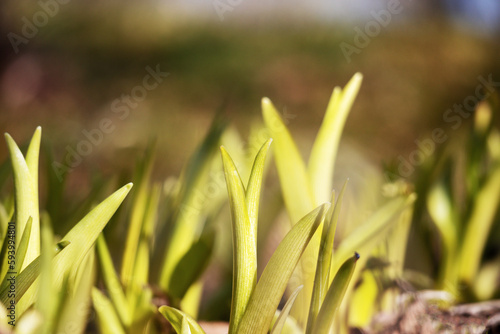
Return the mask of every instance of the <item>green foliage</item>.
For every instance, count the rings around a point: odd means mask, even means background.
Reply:
[[[343,128],[363,77],[357,73],[344,89],[335,87],[306,164],[286,124],[268,98],[262,100],[262,111],[267,134],[274,138],[251,137],[245,144],[233,129],[225,133],[226,123],[217,118],[179,177],[160,182],[154,180],[155,145],[151,142],[136,169],[131,201],[113,218],[133,186],[129,182],[97,205],[103,185],[96,186],[76,210],[66,208],[63,185],[49,171],[46,182],[50,189],[46,212],[38,209],[38,162],[42,129],[36,130],[24,156],[12,138],[6,134],[13,175],[14,192],[0,200],[0,332],[50,334],[72,328],[72,332],[84,333],[92,304],[96,317],[94,322],[101,333],[161,333],[174,331],[178,333],[205,333],[196,319],[203,289],[203,275],[217,251],[219,228],[232,231],[232,293],[228,327],[229,334],[244,333],[299,334],[346,333],[349,326],[366,326],[375,312],[394,310],[399,293],[397,283],[406,276],[404,262],[411,222],[428,213],[435,225],[441,245],[436,288],[450,291],[462,300],[491,299],[500,291],[498,258],[489,259],[483,255],[498,216],[500,198],[500,133],[491,125],[496,104],[492,101],[478,105],[474,125],[459,155],[449,149],[439,159],[431,158],[421,170],[426,182],[417,183],[418,201],[407,182],[399,181],[384,184],[378,179],[363,187],[362,192],[378,193],[382,184],[386,197],[377,199],[375,208],[365,203],[362,197],[350,200],[346,181],[338,195],[331,193],[336,157]],[[266,161],[272,146],[285,209],[292,224],[258,277],[259,232],[270,227],[259,224],[260,199],[266,173]],[[6,306],[10,305],[9,288],[12,271],[16,280],[16,328],[10,326]],[[222,176],[228,191],[205,196],[203,190],[215,175]],[[361,217],[356,211],[346,223],[340,209],[346,202],[357,211],[369,212]],[[126,226],[123,247],[116,247],[117,226]],[[60,239],[53,231],[52,221],[57,221],[57,227],[68,226],[69,231]],[[8,233],[11,220],[15,226],[15,264],[12,260],[12,236]],[[7,164],[0,165],[0,189],[3,189],[3,177]],[[102,232],[112,219],[116,230]],[[225,206],[229,208],[231,222],[224,220]],[[283,298],[287,300],[282,309],[277,310]],[[240,150],[246,143],[251,147],[247,150]],[[216,154],[220,146],[222,160]],[[341,224],[343,233],[336,235]],[[121,264],[115,257],[121,253]],[[279,213],[281,207],[270,210]]]
[[[485,271],[481,271],[483,264],[483,254],[500,205],[500,156],[497,151],[500,146],[499,130],[493,127],[492,119],[498,107],[495,97],[477,105],[473,126],[462,140],[460,149],[449,145],[443,149],[442,158],[432,161],[420,172],[424,175],[431,175],[427,187],[423,187],[422,195],[425,199],[427,209],[439,233],[442,245],[441,259],[437,287],[449,291],[459,300],[490,299],[500,288],[497,278],[500,273],[500,269],[494,270],[492,265],[485,266]],[[494,260],[498,265],[498,258]]]

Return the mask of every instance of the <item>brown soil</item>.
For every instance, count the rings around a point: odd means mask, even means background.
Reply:
[[[356,329],[352,333],[377,334],[394,334],[398,333],[411,334],[418,334],[422,333],[429,334],[439,333],[488,334],[500,333],[500,300],[471,304],[465,304],[452,307],[446,310],[440,309],[435,305],[426,302],[422,300],[415,300],[407,306],[403,308],[398,314],[381,314],[376,317],[369,329]]]

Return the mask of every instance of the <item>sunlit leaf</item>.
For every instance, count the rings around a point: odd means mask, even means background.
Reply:
[[[330,329],[332,328],[335,315],[343,299],[355,269],[356,263],[359,258],[359,256],[356,252],[355,255],[345,261],[336,274],[328,291],[314,325],[311,333],[316,334],[320,334],[329,333]]]
[[[287,318],[299,292],[302,290],[303,286],[300,286],[289,296],[287,301],[280,313],[278,317],[271,330],[270,334],[281,334],[286,322]]]
[[[478,271],[482,255],[495,215],[498,210],[498,205],[500,202],[500,167],[496,167],[492,172],[486,181],[483,187],[478,191],[469,221],[468,220],[460,255],[460,263],[459,274],[461,279],[468,283],[472,283]]]
[[[312,148],[308,166],[309,177],[315,197],[316,202],[327,201],[331,191],[335,162],[340,140],[346,120],[349,114],[352,105],[357,95],[361,85],[362,77],[361,73],[356,73],[342,91],[338,86],[334,89],[323,120],[322,124]]]
[[[262,187],[262,180],[264,172],[264,167],[267,154],[272,142],[272,139],[268,139],[262,146],[257,155],[254,162],[248,183],[245,194],[249,220],[251,225],[255,228],[254,234],[257,235],[257,226],[260,196],[260,192]]]
[[[250,297],[257,281],[257,257],[256,228],[252,225],[248,215],[244,186],[234,163],[229,155],[222,146],[221,151],[228,192],[230,208],[231,208],[233,239],[233,288],[231,312],[229,333],[235,333],[241,318],[247,306]]]
[[[264,334],[269,330],[273,317],[288,282],[300,258],[317,229],[323,222],[326,214],[329,208],[330,204],[323,204],[308,214],[295,224],[291,230],[285,237],[274,252],[264,270],[259,281],[252,294],[247,307],[237,331],[238,334]]]
[[[139,166],[136,178],[137,179],[133,202],[124,253],[122,261],[121,276],[122,282],[126,285],[133,276],[134,267],[136,263],[137,251],[138,247],[145,214],[148,203],[150,177],[154,160],[154,144],[150,144],[145,154],[144,158],[139,165]]]
[[[159,285],[164,289],[167,288],[172,277],[172,273],[181,257],[188,251],[196,236],[196,234],[199,229],[199,218],[202,213],[202,209],[197,201],[196,195],[200,188],[206,181],[211,164],[216,155],[221,136],[225,128],[226,124],[221,119],[216,118],[203,142],[192,156],[185,169],[181,178],[181,187],[174,208],[175,214],[168,220],[173,229],[170,240],[165,250],[163,263],[160,275]]]
[[[97,317],[97,321],[99,325],[99,328],[102,334],[125,334],[125,330],[123,328],[121,324],[118,316],[110,300],[100,291],[99,291],[95,286],[92,290],[92,299],[94,307]]]
[[[131,321],[126,298],[113,264],[113,262],[103,235],[101,234],[98,238],[96,244],[98,257],[103,279],[110,298],[120,320],[125,326],[129,325]]]
[[[322,233],[319,253],[314,282],[313,292],[311,297],[308,320],[307,322],[306,333],[309,333],[313,326],[320,309],[325,296],[328,290],[330,282],[329,278],[332,261],[333,249],[335,234],[343,198],[348,181],[346,181],[342,189],[336,202],[335,201],[335,192],[332,196],[332,203],[336,204],[331,206],[324,224]]]
[[[160,306],[159,311],[170,323],[174,329],[178,334],[182,334],[182,329],[183,319],[186,319],[183,321],[187,321],[190,330],[192,334],[205,334],[205,333],[199,324],[192,318],[188,315],[177,309],[167,306]]]
[[[297,222],[306,214],[314,208],[314,195],[306,171],[306,167],[293,139],[282,119],[272,103],[268,98],[262,98],[262,111],[265,124],[271,135],[274,141],[273,150],[280,180],[282,192],[289,216],[292,222]]]
[[[16,143],[9,134],[5,134],[7,144],[11,158],[12,167],[14,174],[16,213],[15,219],[16,223],[16,244],[19,244],[23,232],[25,228],[26,223],[31,215],[33,220],[28,249],[24,261],[21,265],[21,269],[23,269],[40,254],[39,208],[38,207],[38,158],[42,128],[38,127],[35,132],[30,143],[26,157],[26,160]]]

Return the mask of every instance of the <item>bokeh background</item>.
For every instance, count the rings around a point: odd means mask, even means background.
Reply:
[[[132,170],[150,138],[158,138],[156,172],[158,178],[179,174],[186,161],[206,132],[213,117],[220,110],[245,139],[252,124],[261,122],[260,101],[263,96],[269,97],[283,114],[290,116],[288,124],[303,152],[308,152],[321,121],[333,87],[344,86],[355,72],[363,73],[364,81],[357,100],[348,119],[340,149],[338,179],[396,163],[418,148],[415,141],[428,138],[434,128],[445,128],[449,143],[462,131],[468,131],[467,125],[452,130],[442,117],[446,111],[473,94],[483,78],[492,80],[497,89],[500,85],[500,2],[493,0],[367,0],[260,1],[240,0],[113,1],[41,0],[37,2],[5,0],[0,3],[0,131],[9,133],[19,142],[26,142],[38,124],[43,127],[43,142],[53,150],[53,161],[64,163],[73,150],[105,121],[109,133],[103,133],[67,176],[67,192],[83,196],[90,191],[92,175],[111,176]],[[155,68],[164,73],[154,89],[142,91],[144,77]],[[0,162],[7,158],[6,145],[0,145]],[[130,96],[141,91],[147,93],[139,99]]]
[[[365,79],[359,97],[347,122],[343,146],[350,144],[376,164],[415,150],[415,141],[443,123],[443,112],[474,92],[479,76],[491,76],[500,82],[500,4],[493,0],[389,1],[341,0],[289,1],[206,0],[202,1],[120,1],[94,2],[42,0],[38,2],[20,1],[3,1],[0,5],[0,127],[2,132],[8,131],[19,141],[27,140],[37,124],[43,127],[45,139],[54,147],[56,160],[63,161],[69,144],[73,148],[85,137],[82,132],[98,128],[101,119],[110,118],[115,127],[72,173],[76,175],[96,167],[107,173],[128,159],[131,148],[142,145],[152,136],[158,136],[164,174],[178,172],[195,145],[204,134],[215,112],[221,107],[239,130],[245,134],[249,122],[260,120],[260,99],[264,96],[271,98],[278,108],[296,116],[288,126],[299,135],[305,134],[303,144],[307,147],[319,125],[333,87],[344,84],[356,72],[364,73]],[[148,66],[169,73],[168,77],[133,108],[123,121],[112,109],[113,101],[142,83]],[[398,12],[389,16],[386,26],[377,23],[374,13],[387,12],[395,4]],[[357,30],[373,29],[362,47],[356,44]],[[358,50],[346,57],[341,47],[346,43]],[[6,146],[0,145],[0,161],[6,158]]]

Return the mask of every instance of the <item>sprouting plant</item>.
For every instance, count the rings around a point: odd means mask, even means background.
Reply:
[[[300,217],[311,210],[320,203],[328,200],[332,185],[334,165],[342,130],[352,105],[360,87],[362,77],[359,73],[354,75],[344,89],[338,87],[334,89],[322,123],[311,151],[308,164],[304,162],[291,135],[279,114],[269,99],[265,98],[262,101],[263,118],[266,126],[274,140],[274,150],[276,165],[286,208],[291,222],[297,221]],[[409,196],[403,195],[392,199],[383,205],[367,220],[342,239],[333,255],[330,275],[333,276],[344,262],[358,249],[365,256],[361,268],[369,257],[371,251],[385,239],[393,226],[398,223],[398,216],[411,205],[415,199],[414,195]],[[309,302],[313,296],[313,289],[315,280],[316,266],[321,238],[321,233],[317,232],[311,241],[303,257],[302,263],[292,284],[292,291],[300,285],[304,285],[304,290],[299,297],[298,307],[291,313],[303,328],[309,327],[307,319],[311,314]],[[352,280],[358,280],[356,274]]]
[[[316,230],[325,223],[324,235],[320,268],[325,270],[318,275],[317,284],[319,297],[315,315],[317,317],[308,333],[322,333],[331,328],[335,313],[344,295],[353,273],[358,258],[357,254],[346,261],[334,278],[330,276],[331,253],[333,245],[332,241],[339,212],[334,210],[329,203],[323,204],[299,220],[285,237],[271,257],[260,278],[257,281],[257,226],[259,201],[266,154],[271,144],[269,139],[262,147],[256,156],[247,184],[243,182],[233,161],[225,149],[221,148],[222,156],[228,191],[232,220],[233,242],[233,290],[229,333],[266,333],[270,330],[274,333],[280,333],[286,320],[282,317],[277,318],[275,326],[271,329],[277,308],[295,268]],[[177,309],[167,306],[161,306],[160,311],[170,322],[178,333],[204,333],[201,327],[191,318]],[[288,314],[293,301],[282,310],[283,314]]]
[[[427,209],[439,233],[442,243],[442,253],[437,287],[451,292],[456,298],[464,300],[487,299],[492,298],[495,292],[499,290],[498,279],[500,272],[499,258],[494,259],[489,263],[482,263],[484,249],[500,203],[500,135],[498,129],[493,127],[494,110],[498,108],[497,99],[490,99],[477,105],[473,128],[468,135],[465,143],[460,150],[449,147],[441,159],[437,159],[422,172],[431,180],[428,185],[428,190],[423,187],[422,194],[425,199]]]
[[[168,299],[170,305],[196,317],[201,292],[199,279],[210,259],[214,244],[215,235],[210,226],[203,226],[204,220],[211,215],[211,211],[217,211],[217,205],[200,207],[195,205],[197,191],[205,184],[213,159],[214,151],[218,146],[224,127],[223,123],[216,119],[206,137],[192,157],[179,181],[174,181],[175,185],[169,189],[162,200],[162,186],[158,184],[151,184],[152,167],[154,162],[154,146],[150,146],[137,168],[136,183],[136,191],[133,195],[132,204],[129,215],[129,222],[120,275],[115,270],[110,252],[103,235],[97,241],[98,258],[107,295],[95,287],[91,293],[98,318],[99,329],[104,333],[132,333],[155,332],[154,325],[151,321],[157,313],[153,300],[153,286],[159,286]],[[157,224],[161,201],[167,204],[166,223],[170,228],[169,234]],[[153,261],[159,261],[162,265],[158,280],[150,274]],[[185,299],[190,289],[194,292]],[[165,247],[165,239],[169,239],[169,244]]]
[[[87,322],[87,316],[90,304],[90,291],[94,283],[95,273],[87,268],[93,268],[94,254],[94,244],[99,235],[131,189],[133,184],[128,184],[118,190],[98,205],[82,219],[56,244],[52,232],[48,215],[42,215],[41,225],[38,204],[38,161],[41,133],[41,128],[37,128],[28,148],[25,158],[12,138],[6,134],[14,175],[14,210],[5,210],[9,222],[1,235],[2,249],[0,256],[1,270],[0,300],[5,308],[1,326],[6,327],[16,326],[16,332],[25,333],[52,333],[64,330],[69,326],[76,332],[83,332]]]

